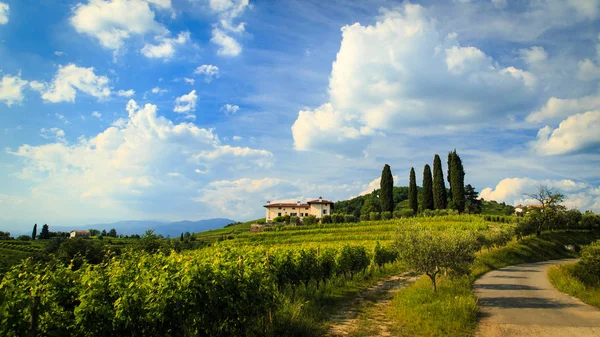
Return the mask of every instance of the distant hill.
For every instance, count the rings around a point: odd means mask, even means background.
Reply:
[[[136,234],[142,235],[147,230],[154,230],[154,234],[159,234],[165,236],[176,237],[183,233],[188,232],[192,233],[199,232],[221,228],[228,224],[236,222],[234,220],[223,218],[215,218],[206,220],[190,221],[186,221],[170,222],[151,220],[121,221],[107,224],[93,224],[77,226],[51,226],[50,231],[63,231],[68,232],[75,229],[95,229],[108,231],[113,228],[117,230],[117,234],[129,235]]]

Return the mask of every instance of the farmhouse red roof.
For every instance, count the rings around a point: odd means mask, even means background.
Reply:
[[[333,202],[328,200],[322,199],[318,199],[310,201],[306,202],[309,204],[333,204]]]
[[[270,203],[266,205],[263,206],[266,207],[306,207],[304,208],[309,207],[309,204],[305,204],[289,203]]]

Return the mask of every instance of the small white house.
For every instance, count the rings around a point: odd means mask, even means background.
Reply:
[[[82,237],[83,238],[89,238],[90,236],[90,231],[88,230],[72,230],[70,233],[70,238]]]
[[[267,201],[267,204],[263,206],[266,208],[266,222],[271,222],[275,217],[288,215],[303,218],[310,215],[314,215],[319,219],[326,215],[330,215],[332,212],[334,204],[332,201],[319,197],[319,199],[309,201],[305,203],[298,201],[296,203],[282,202],[273,202]]]

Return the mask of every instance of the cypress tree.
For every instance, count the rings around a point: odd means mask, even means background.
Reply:
[[[40,239],[50,239],[49,228],[47,224],[44,224],[40,233]]]
[[[32,240],[35,240],[37,235],[37,224],[34,224],[33,230],[32,233]]]
[[[390,166],[386,163],[383,169],[380,182],[380,192],[381,208],[382,212],[388,211],[392,213],[394,209],[393,190],[393,178]]]
[[[459,213],[463,213],[465,206],[465,199],[464,176],[465,174],[462,162],[455,149],[452,154],[451,182],[452,190],[452,201]]]
[[[433,171],[433,187],[434,205],[435,209],[446,209],[447,205],[447,196],[444,179],[441,161],[440,157],[436,154],[434,158]]]
[[[423,193],[422,208],[423,210],[430,209],[430,210],[434,209],[433,191],[432,187],[432,175],[430,167],[427,163],[424,168],[423,177]]]
[[[414,168],[411,167],[410,173],[409,186],[409,203],[410,207],[414,212],[415,216],[417,214],[418,210],[418,193],[417,189],[415,173]]]
[[[184,241],[184,234],[182,233],[181,232],[180,241]]]
[[[447,179],[449,186],[449,192],[447,197],[451,200],[452,200],[452,189],[451,172],[452,164],[453,152],[449,152],[448,154],[447,167]]]

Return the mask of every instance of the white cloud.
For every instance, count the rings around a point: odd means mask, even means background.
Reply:
[[[203,151],[193,157],[198,161],[207,160],[213,160],[225,157],[240,157],[255,158],[252,163],[259,167],[270,167],[273,163],[273,155],[270,151],[253,149],[246,147],[236,147],[228,145],[224,145],[218,148],[208,151]]]
[[[333,66],[329,82],[329,102],[313,110],[306,109],[299,112],[298,117],[292,128],[296,150],[317,150],[349,154],[361,153],[371,136],[380,133],[402,132],[412,127],[424,128],[443,125],[445,129],[458,125],[491,124],[500,120],[507,121],[507,110],[519,104],[530,104],[534,95],[535,75],[511,66],[504,68],[478,48],[460,45],[455,34],[449,34],[443,38],[437,29],[435,21],[429,18],[425,9],[418,5],[404,4],[400,11],[386,11],[375,25],[363,26],[358,23],[342,28],[342,42]]]
[[[527,49],[520,49],[519,52],[520,57],[528,64],[532,65],[539,64],[545,62],[548,58],[547,53],[543,47],[538,46],[534,46]]]
[[[193,85],[195,84],[195,80],[192,78],[183,78],[183,81],[187,84]]]
[[[231,57],[239,55],[242,51],[242,47],[235,39],[230,36],[224,31],[218,28],[213,28],[212,33],[211,42],[219,46],[217,54],[223,56],[231,56]]]
[[[96,111],[95,111],[91,113],[91,116],[95,117],[99,119],[101,118],[102,114]]]
[[[239,109],[239,106],[230,104],[226,104],[219,109],[227,115],[232,115],[237,113]]]
[[[580,61],[578,65],[579,67],[578,78],[583,81],[591,81],[595,80],[600,79],[600,67],[595,64],[594,62],[589,59],[585,59],[584,61]]]
[[[135,91],[132,89],[128,90],[119,90],[117,93],[118,96],[123,97],[127,97],[127,98],[131,97],[135,95]]]
[[[298,200],[298,198],[292,199],[293,196],[298,195],[298,188],[294,183],[282,179],[266,177],[268,178],[256,179],[244,178],[236,180],[220,180],[212,182],[198,192],[201,194],[193,200],[208,204],[216,208],[213,212],[228,216],[245,218],[255,216],[257,204],[259,205],[269,200],[282,200],[287,199]]]
[[[57,56],[64,56],[65,54],[64,52],[60,51],[56,51],[53,53]]]
[[[194,72],[194,74],[200,75],[204,75],[205,79],[204,79],[206,83],[210,83],[211,82],[213,78],[218,78],[219,76],[219,69],[217,66],[208,64],[204,64],[196,68]]]
[[[21,158],[20,168],[16,175],[33,185],[22,208],[10,210],[10,216],[16,218],[26,210],[31,210],[31,217],[45,214],[51,218],[60,216],[64,219],[92,218],[105,217],[107,211],[115,217],[157,216],[161,214],[171,214],[175,205],[181,203],[187,209],[195,204],[191,199],[197,195],[196,191],[217,177],[221,179],[238,173],[236,167],[246,167],[243,173],[260,172],[268,161],[273,161],[273,155],[266,150],[243,149],[239,150],[230,146],[221,152],[222,143],[212,129],[200,128],[191,123],[175,124],[166,118],[157,116],[157,106],[149,104],[141,107],[131,99],[126,108],[128,115],[118,127],[112,126],[91,137],[82,137],[74,144],[59,142],[36,146],[24,144],[15,150],[7,149],[8,154]],[[205,174],[179,177],[186,180],[184,184],[180,180],[166,179],[169,172],[192,172],[199,167]],[[65,207],[73,207],[69,215],[52,215],[51,209],[60,209]],[[214,152],[223,154],[207,158],[198,154]],[[171,205],[167,206],[163,197],[170,194]],[[203,216],[203,210],[194,211],[193,216]]]
[[[46,84],[38,81],[32,81],[28,83],[31,89],[40,93],[42,93],[46,88]]]
[[[547,126],[539,130],[536,141],[531,145],[540,155],[556,155],[588,150],[593,150],[595,153],[600,147],[600,110],[595,111],[590,111],[583,113],[570,116],[565,120],[555,129]]]
[[[26,86],[28,82],[20,78],[20,75],[14,76],[8,75],[4,75],[0,84],[0,101],[4,102],[8,107],[12,106],[14,104],[18,104],[22,102],[24,98],[23,90]]]
[[[109,85],[109,79],[104,76],[96,76],[93,67],[87,68],[79,67],[73,64],[65,66],[60,66],[57,73],[51,83],[43,93],[42,98],[46,101],[54,103],[66,101],[67,102],[75,102],[76,92],[79,91],[100,99],[104,99],[109,97],[111,93]]]
[[[157,36],[156,39],[159,43],[159,45],[147,44],[142,48],[141,52],[145,57],[150,58],[159,58],[168,59],[172,58],[175,54],[175,50],[177,46],[182,46],[190,41],[190,32],[182,32],[175,38],[168,38],[161,36]]]
[[[381,177],[378,177],[373,180],[369,183],[365,185],[362,186],[363,191],[358,194],[361,196],[366,195],[371,193],[375,190],[380,189],[381,181]],[[395,183],[398,182],[399,177],[397,175],[392,177]]]
[[[592,95],[577,98],[561,99],[562,98],[553,97],[549,98],[545,105],[539,110],[535,111],[527,116],[526,121],[532,123],[537,123],[566,117],[575,114],[591,110],[595,110],[600,108],[600,94],[596,94]]]
[[[159,87],[155,87],[151,89],[151,92],[154,94],[162,94],[168,91],[166,89],[162,89]]]
[[[198,98],[194,89],[189,93],[176,98],[175,103],[175,107],[173,111],[179,113],[187,113],[195,111],[196,107],[196,103]]]
[[[514,205],[521,204],[533,204],[537,202],[525,196],[524,193],[535,193],[537,188],[540,184],[557,189],[566,196],[564,204],[569,208],[576,208],[582,211],[588,210],[592,210],[596,212],[600,212],[600,193],[598,193],[599,188],[590,185],[586,183],[565,179],[566,180],[537,180],[526,177],[520,178],[516,177],[514,178],[507,178],[500,181],[495,188],[487,187],[481,191],[480,196],[487,200],[494,200]]]
[[[5,3],[0,2],[0,25],[4,25],[4,24],[8,23],[9,19],[8,20],[9,12],[9,5]]]
[[[138,0],[89,0],[87,4],[82,3],[78,4],[73,8],[70,22],[78,32],[92,37],[98,40],[103,47],[116,51],[123,47],[125,41],[133,35],[143,35],[149,33],[154,33],[158,35],[164,35],[168,32],[167,29],[155,20],[155,14],[151,9],[149,3],[152,3],[157,9],[170,9],[170,1],[164,1],[154,0],[150,1]]]
[[[57,142],[62,143],[66,143],[65,134],[65,133],[62,129],[56,128],[49,128],[51,129],[42,128],[40,131],[40,135],[42,138],[49,139],[55,139]]]
[[[231,138],[235,141],[239,141],[243,139],[243,137],[235,135],[236,136],[234,136]]]

